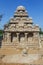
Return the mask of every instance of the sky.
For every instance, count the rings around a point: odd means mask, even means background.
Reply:
[[[13,18],[14,14],[14,13],[17,7],[21,5],[25,7],[28,12],[28,14],[31,18],[32,17],[34,24],[38,24],[40,28],[42,28],[43,31],[43,0],[0,0],[0,14],[3,14],[3,17],[1,21],[0,22],[0,29],[3,29],[5,24],[8,23],[12,16]]]

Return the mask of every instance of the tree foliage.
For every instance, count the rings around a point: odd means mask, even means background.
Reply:
[[[0,30],[0,36],[3,35],[3,30]]]
[[[41,28],[40,29],[40,30],[39,34],[43,34],[43,32]]]
[[[0,16],[0,22],[2,19],[3,15],[1,13]],[[3,30],[0,30],[0,35],[3,35]]]

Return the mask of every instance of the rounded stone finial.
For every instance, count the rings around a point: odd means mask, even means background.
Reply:
[[[19,6],[18,5],[17,10],[25,10],[25,7],[23,6]]]

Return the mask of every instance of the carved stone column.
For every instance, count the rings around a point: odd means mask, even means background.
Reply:
[[[17,33],[17,43],[19,43],[19,33]]]
[[[26,45],[28,40],[27,38],[27,34],[29,33],[25,33],[25,39]]]
[[[9,39],[11,43],[11,33],[9,33]]]
[[[3,40],[6,41],[7,41],[7,35],[6,31],[3,35]]]
[[[35,32],[33,33],[34,37],[38,37],[39,35],[39,33],[37,32]]]
[[[11,33],[7,33],[7,41],[10,42],[11,42]]]

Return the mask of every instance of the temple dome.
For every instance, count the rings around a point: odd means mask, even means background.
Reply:
[[[23,6],[19,6],[18,5],[17,10],[25,10],[25,7]]]

